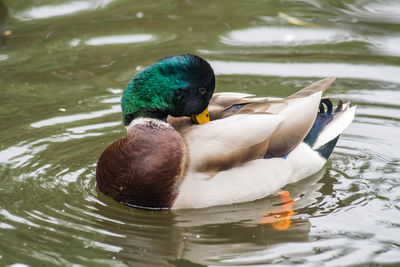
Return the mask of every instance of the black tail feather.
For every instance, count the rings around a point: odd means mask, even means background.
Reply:
[[[333,105],[330,99],[326,98],[322,98],[320,103],[319,110],[315,121],[311,129],[304,140],[305,143],[312,147],[315,143],[319,135],[327,124],[333,119],[334,115],[342,111],[342,103],[343,102],[339,101],[338,105],[333,112]],[[332,152],[340,136],[337,136],[336,138],[330,141],[316,150],[322,157],[328,159]],[[326,105],[326,110],[325,108]]]

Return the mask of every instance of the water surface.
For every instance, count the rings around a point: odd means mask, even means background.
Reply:
[[[4,0],[0,2],[0,27],[1,39],[0,62],[0,240],[0,266],[20,263],[31,266],[79,265],[92,266],[168,266],[283,264],[303,264],[309,266],[327,266],[400,264],[400,176],[400,4],[393,0],[369,0],[327,1],[318,0],[230,1],[193,1],[57,0],[16,1]],[[159,58],[187,52],[197,54],[210,61],[217,75],[217,91],[245,92],[263,96],[285,96],[323,77],[334,75],[339,78],[326,95],[344,99],[358,105],[356,119],[342,136],[329,162],[318,174],[286,187],[295,202],[289,228],[280,231],[265,221],[268,212],[282,206],[279,193],[254,202],[205,209],[173,212],[151,212],[128,208],[106,198],[95,190],[95,168],[98,157],[107,146],[124,135],[120,112],[119,101],[123,89],[133,75]]]

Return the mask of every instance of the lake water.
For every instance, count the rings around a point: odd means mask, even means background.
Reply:
[[[298,264],[307,266],[400,265],[400,34],[400,2],[393,0],[359,0],[337,1],[331,0],[209,1],[47,0],[24,1],[0,0],[0,31],[1,35],[0,71],[0,265],[29,266],[185,266],[211,265]],[[326,94],[350,101],[358,106],[355,120],[341,137],[331,158],[323,170],[311,177],[285,187],[294,199],[293,214],[285,219],[289,223],[285,230],[265,221],[270,211],[282,208],[279,193],[254,202],[197,210],[170,212],[154,212],[132,209],[109,200],[95,190],[95,168],[98,157],[107,146],[125,134],[121,121],[119,102],[122,91],[133,74],[163,57],[187,52],[197,54],[210,61],[217,75],[217,91],[233,91],[280,97],[285,96],[321,78],[333,75],[339,77]]]

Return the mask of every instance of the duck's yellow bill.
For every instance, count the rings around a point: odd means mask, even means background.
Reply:
[[[208,107],[201,113],[196,115],[192,115],[191,118],[193,122],[200,124],[202,124],[210,122],[209,114],[208,111]]]

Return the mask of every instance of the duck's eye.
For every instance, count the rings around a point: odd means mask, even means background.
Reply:
[[[183,89],[181,88],[179,88],[175,90],[175,98],[179,100],[182,100],[184,96],[183,93]]]
[[[201,87],[201,88],[198,89],[198,90],[201,95],[205,95],[207,91],[206,88]]]

